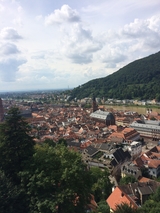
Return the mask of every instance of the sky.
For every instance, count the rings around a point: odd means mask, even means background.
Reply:
[[[0,92],[7,91],[17,91],[34,90],[70,88],[76,87],[96,78],[106,77],[131,62],[158,52],[160,51],[160,0],[83,0],[79,1],[73,0],[10,0],[0,0]]]

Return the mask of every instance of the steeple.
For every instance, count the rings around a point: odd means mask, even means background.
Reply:
[[[92,102],[92,107],[94,113],[97,109],[98,111],[98,107],[95,97],[93,95]]]

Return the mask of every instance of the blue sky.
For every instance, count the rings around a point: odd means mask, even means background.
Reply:
[[[32,90],[41,89],[74,88],[95,78],[104,77],[118,70],[130,62],[157,52],[160,50],[160,0],[154,0],[85,0],[80,1],[70,0],[66,1],[40,0],[0,0],[0,91]]]

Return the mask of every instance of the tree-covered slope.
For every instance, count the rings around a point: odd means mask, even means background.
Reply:
[[[160,100],[160,52],[149,56],[142,59],[137,60],[129,64],[110,75],[106,77],[92,80],[78,87],[73,89],[71,95],[71,99],[76,98],[81,99],[85,97],[91,97],[94,93],[94,96],[99,97],[123,99],[155,99]]]

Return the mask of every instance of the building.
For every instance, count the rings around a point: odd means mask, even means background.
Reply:
[[[111,160],[111,165],[114,167],[122,165],[123,163],[131,159],[130,153],[128,151],[124,151],[122,148],[118,148],[113,154],[113,158],[114,157],[112,161]]]
[[[130,123],[130,127],[133,128],[139,132],[141,137],[153,138],[151,139],[155,140],[159,140],[160,138],[160,122],[158,121],[145,121],[145,123],[140,123],[136,121],[134,121],[131,125]]]
[[[24,109],[26,110],[21,110],[20,113],[21,116],[25,118],[32,118],[32,114],[31,109]]]
[[[90,114],[90,118],[96,121],[102,122],[106,124],[107,126],[111,125],[115,125],[115,119],[114,115],[110,112],[98,110],[96,110],[96,111]]]
[[[150,195],[154,193],[160,185],[160,183],[159,183],[155,181],[150,181],[148,182],[138,182],[120,186],[117,186],[113,191],[106,201],[108,204],[110,208],[110,212],[114,212],[116,209],[117,205],[121,205],[121,204],[125,203],[132,207],[132,208],[136,209],[142,206],[147,199],[148,199]]]
[[[2,101],[1,97],[0,100],[0,122],[2,122],[4,118],[4,111]]]
[[[140,156],[136,159],[135,158],[136,165],[140,167],[145,167],[148,171],[148,175],[149,173],[150,177],[156,177],[156,178],[160,176],[160,147],[158,146],[156,146],[154,147],[148,151],[144,153],[140,154],[142,155]]]
[[[142,176],[142,173],[140,169],[138,169],[140,168],[130,162],[128,163],[127,161],[126,164],[125,162],[121,168],[121,176],[122,178],[126,176],[133,176],[137,179]]]
[[[133,141],[141,139],[140,138],[140,134],[133,128],[127,128],[123,129],[123,130],[119,132],[115,132],[111,133],[109,137],[108,136],[108,141],[114,143],[112,142],[117,143],[129,142]]]
[[[136,158],[137,157],[141,154],[142,150],[142,146],[141,142],[133,141],[130,145],[128,149],[132,157],[132,158]]]
[[[95,97],[93,97],[92,102],[92,106],[93,112],[97,111],[98,109],[98,107]]]
[[[110,163],[110,164],[112,167],[112,173],[111,171],[112,177],[113,175],[116,179],[117,181],[121,175],[121,168],[124,163],[129,161],[131,160],[131,156],[129,152],[126,150],[125,152],[122,148],[118,148],[114,153],[113,151],[113,158]]]

